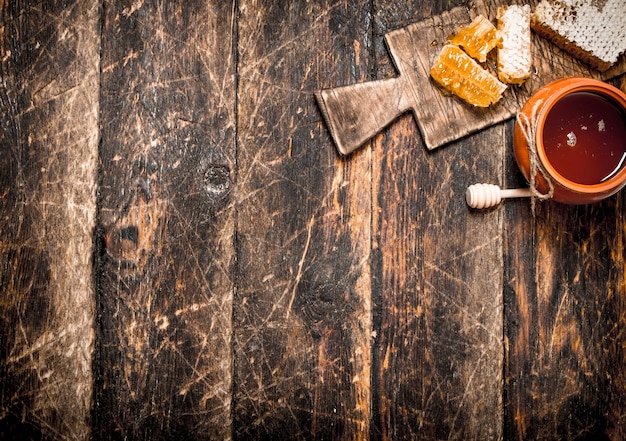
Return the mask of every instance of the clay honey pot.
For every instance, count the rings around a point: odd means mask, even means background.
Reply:
[[[587,78],[572,77],[554,81],[539,89],[523,107],[515,125],[514,138],[514,154],[520,169],[527,180],[540,194],[559,202],[571,204],[585,204],[599,201],[616,193],[626,185],[626,93],[604,82]]]

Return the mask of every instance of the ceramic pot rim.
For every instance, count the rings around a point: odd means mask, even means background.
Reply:
[[[565,83],[555,92],[549,95],[542,106],[537,117],[536,137],[535,142],[537,149],[537,155],[542,166],[548,175],[555,183],[572,191],[585,194],[593,194],[607,192],[614,190],[622,185],[626,179],[626,166],[624,166],[620,172],[606,181],[596,184],[581,184],[566,178],[556,171],[547,158],[542,141],[542,137],[545,121],[548,114],[558,100],[567,95],[577,92],[594,92],[605,96],[622,106],[624,112],[626,113],[626,95],[622,91],[611,85],[598,80],[587,78],[578,78],[574,77],[555,81],[555,83],[561,82]]]

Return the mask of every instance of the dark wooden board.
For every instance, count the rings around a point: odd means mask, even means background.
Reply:
[[[93,346],[94,299],[91,275],[92,231],[94,224],[98,130],[99,46],[99,6],[97,1],[2,2],[0,6],[0,384],[0,439],[44,439],[67,440],[87,439],[90,432],[89,420],[92,392],[91,353]]]
[[[626,312],[623,299],[626,292],[624,280],[624,195],[620,194],[601,203],[582,207],[565,206],[550,202],[539,204],[534,219],[527,208],[515,203],[507,207],[505,302],[506,392],[505,397],[506,439],[561,439],[620,440],[626,437],[624,424],[626,372],[625,358]]]
[[[367,150],[348,161],[340,160],[323,125],[313,94],[321,82],[348,83],[367,79],[370,68],[369,46],[361,38],[369,33],[369,1],[342,2],[319,0],[304,2],[261,2],[243,0],[239,2],[239,64],[237,212],[237,289],[234,305],[234,343],[235,364],[233,400],[234,436],[240,439],[366,439],[370,429],[370,340],[371,324],[369,264],[370,236],[370,157]]]
[[[487,130],[464,143],[452,144],[446,149],[428,153],[411,116],[407,114],[376,138],[373,151],[374,189],[373,272],[376,282],[376,341],[373,358],[374,403],[373,426],[382,439],[443,439],[476,440],[500,439],[502,435],[502,379],[503,355],[501,342],[502,324],[502,213],[496,210],[485,213],[470,212],[464,202],[464,194],[469,177],[502,179],[504,132],[502,126]],[[392,14],[394,2],[378,1],[376,5],[381,35],[387,27],[418,21],[422,18],[414,14],[435,15],[442,10],[424,10],[408,4],[405,12]],[[394,73],[385,62],[384,52],[378,52],[383,77]]]
[[[230,437],[232,353],[230,348],[233,288],[232,269],[234,258],[234,221],[231,200],[234,179],[235,81],[235,19],[233,5],[223,1],[133,2],[104,1],[102,19],[101,142],[98,211],[97,295],[98,309],[98,339],[95,355],[95,382],[94,435],[96,439],[226,439]]]
[[[379,315],[373,370],[376,386],[374,423],[385,439],[500,439],[502,426],[501,371],[503,362],[501,341],[502,313],[501,287],[502,271],[501,214],[496,211],[486,214],[468,213],[463,198],[468,174],[490,173],[501,177],[501,153],[481,151],[481,144],[500,144],[503,135],[501,127],[485,131],[470,144],[449,146],[456,155],[442,154],[429,155],[412,134],[415,123],[406,115],[377,143],[375,152],[376,186],[374,234],[377,263],[373,272],[380,284]],[[385,150],[400,150],[400,146],[408,147],[408,151],[384,155]],[[416,168],[415,163],[430,165]],[[442,198],[448,201],[443,205],[439,203]],[[472,154],[463,154],[467,148]]]

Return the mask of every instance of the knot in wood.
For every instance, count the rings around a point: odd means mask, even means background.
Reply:
[[[348,271],[340,271],[344,268],[338,268],[343,277],[338,277],[336,271],[335,260],[322,263],[314,263],[304,274],[297,288],[297,296],[294,304],[294,308],[302,319],[306,322],[312,335],[317,338],[321,337],[328,328],[341,327],[341,323],[354,312],[353,298],[354,276]]]
[[[208,166],[204,174],[204,183],[206,191],[213,199],[218,200],[224,198],[230,193],[232,186],[232,181],[230,177],[230,170],[226,165],[213,164]]]

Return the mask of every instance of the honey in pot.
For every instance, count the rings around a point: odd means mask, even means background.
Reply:
[[[556,171],[565,178],[579,184],[590,185],[601,183],[616,175],[624,166],[626,155],[626,116],[623,110],[610,99],[599,93],[580,91],[565,96],[554,105],[547,115],[543,130],[543,142],[546,156]]]

